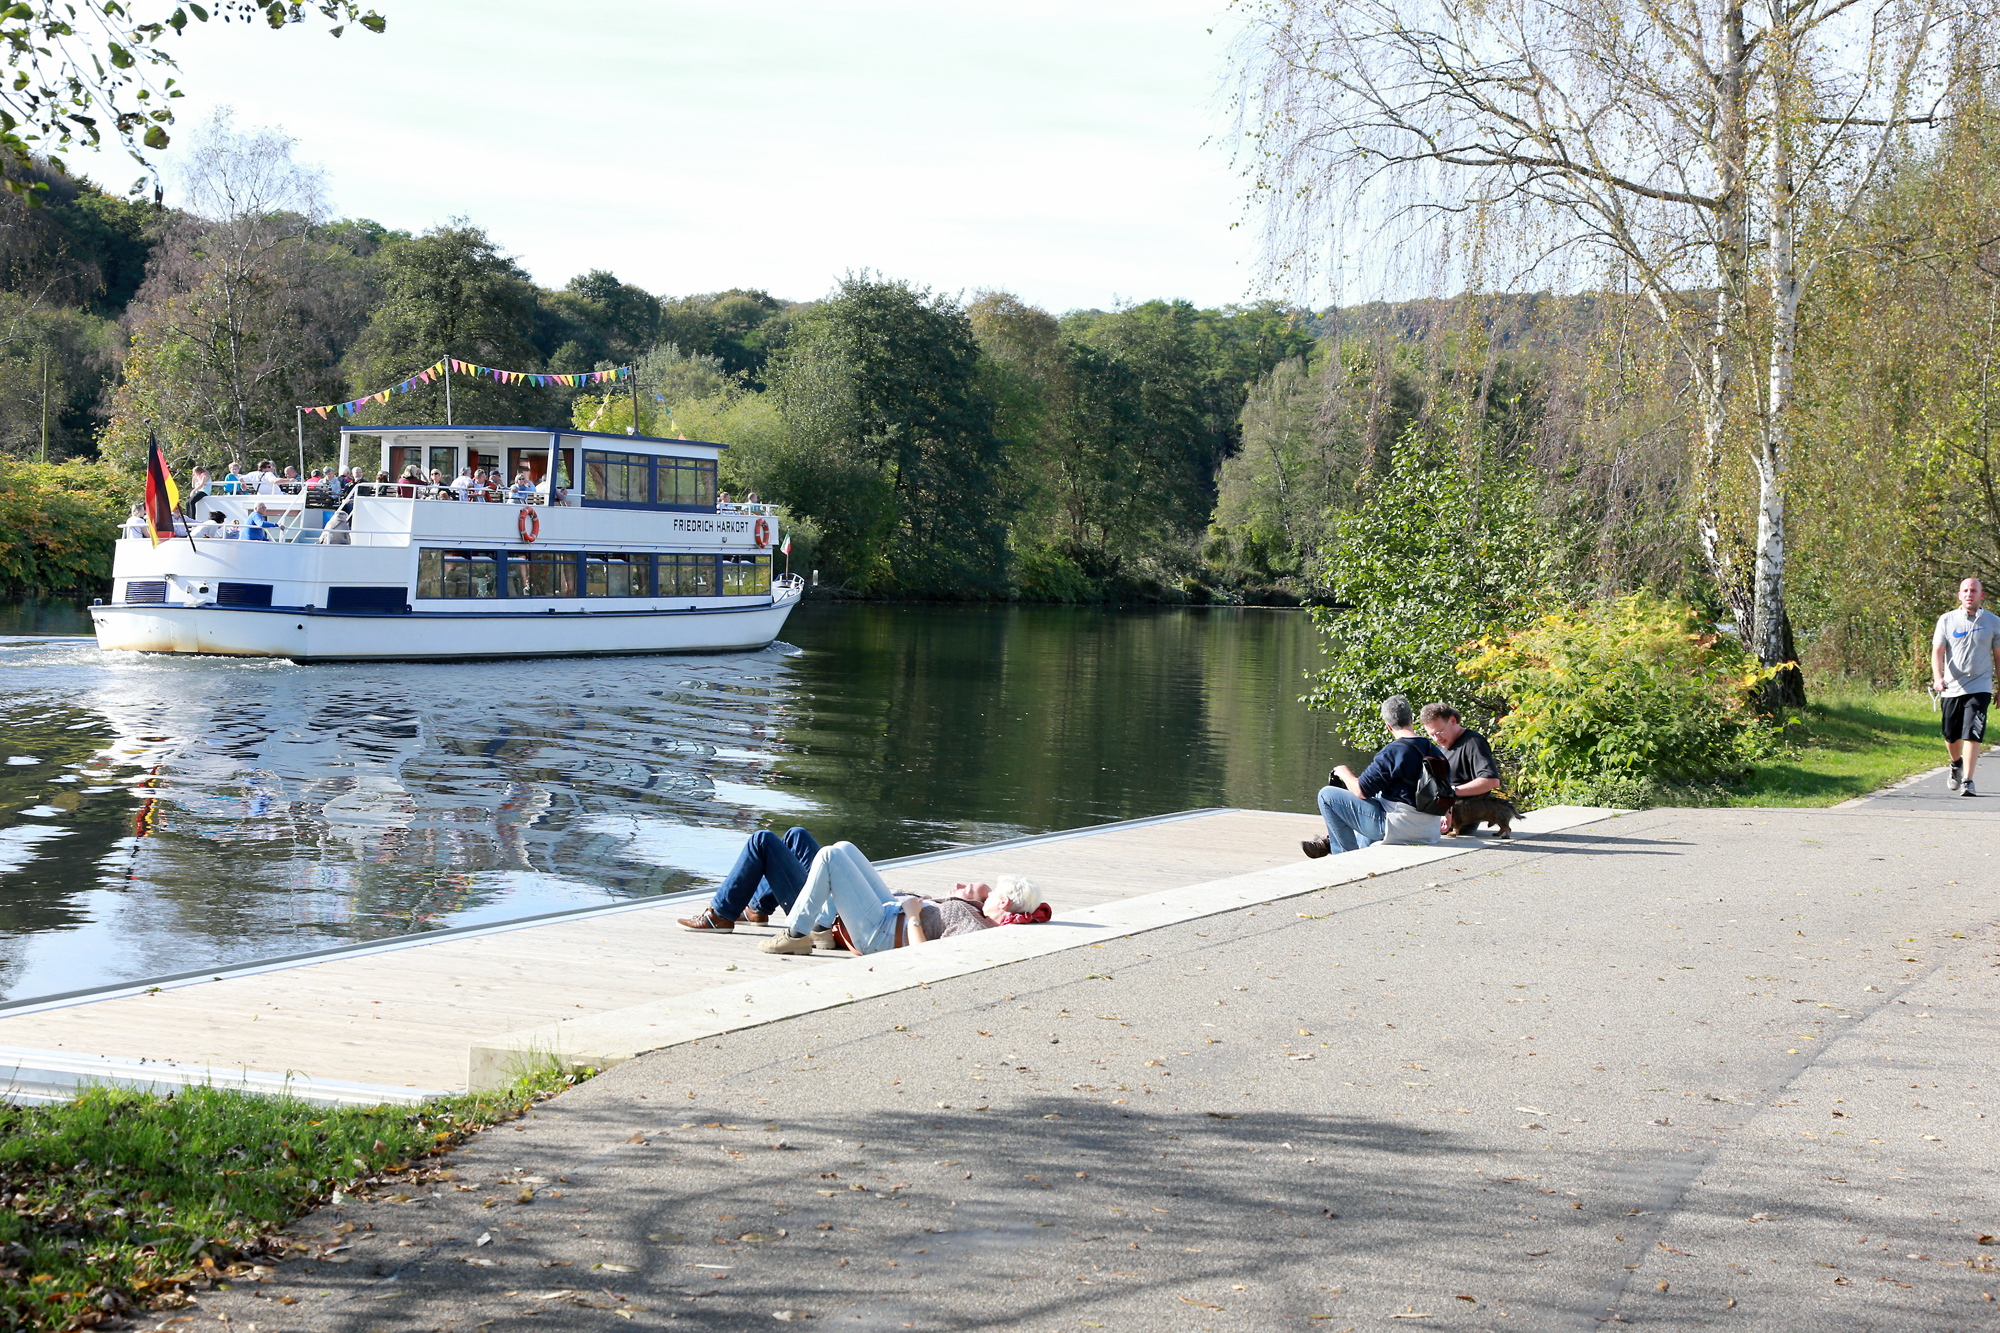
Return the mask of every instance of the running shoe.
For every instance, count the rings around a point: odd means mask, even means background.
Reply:
[[[1968,779],[1963,784],[1962,789],[1960,794],[1965,797],[1975,797],[1977,794],[1973,781]]]

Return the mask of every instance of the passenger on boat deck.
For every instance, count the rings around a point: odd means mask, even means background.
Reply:
[[[275,495],[281,493],[279,478],[274,461],[266,458],[261,464],[254,493]]]
[[[197,538],[218,538],[223,535],[225,515],[222,511],[211,511],[206,519],[195,526],[191,535]]]
[[[296,468],[288,465],[283,469],[282,481],[295,489],[299,482],[299,476]]]
[[[143,505],[134,504],[121,532],[126,538],[143,538],[148,536],[147,518]]]
[[[202,502],[207,498],[211,488],[211,480],[208,468],[196,467],[192,475],[190,492],[184,504],[185,512],[190,515],[196,515],[201,512]]]
[[[231,460],[226,472],[221,489],[221,493],[230,494],[238,493],[243,477],[243,466],[240,460]]]
[[[719,491],[716,500],[717,511],[732,511],[737,508],[727,491]]]
[[[267,541],[272,539],[266,534],[266,529],[276,528],[278,524],[270,517],[266,505],[260,502],[247,522],[247,537],[251,540]]]
[[[530,503],[536,498],[537,489],[527,470],[524,469],[517,473],[512,490],[512,497],[518,503]]]
[[[437,498],[446,499],[456,498],[445,487],[445,479],[441,470],[432,469],[429,474],[429,485],[437,491]]]
[[[469,498],[472,485],[472,472],[466,468],[461,468],[457,476],[451,481],[450,486],[456,498],[463,500]]]

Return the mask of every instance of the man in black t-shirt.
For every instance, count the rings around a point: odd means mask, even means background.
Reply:
[[[1500,773],[1489,744],[1482,734],[1464,727],[1456,710],[1446,703],[1432,703],[1424,706],[1419,717],[1423,730],[1445,754],[1450,763],[1452,783],[1456,796],[1469,797],[1490,793],[1501,785]]]

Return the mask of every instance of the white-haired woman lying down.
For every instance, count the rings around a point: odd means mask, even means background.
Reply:
[[[1035,882],[1018,876],[1002,876],[991,886],[984,883],[956,884],[952,895],[940,898],[894,892],[853,844],[842,841],[819,851],[813,860],[804,886],[790,916],[791,928],[759,946],[766,953],[807,954],[816,946],[833,947],[831,932],[836,916],[843,922],[857,952],[865,954],[991,928],[1010,914],[1032,915],[1043,901]]]

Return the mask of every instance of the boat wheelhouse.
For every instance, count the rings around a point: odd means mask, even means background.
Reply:
[[[766,506],[717,505],[717,443],[514,427],[410,426],[342,430],[342,472],[357,444],[377,440],[381,473],[439,472],[448,484],[365,483],[340,491],[283,484],[278,494],[209,494],[188,534],[159,544],[129,532],[116,543],[112,600],[90,610],[103,649],[289,658],[296,661],[439,660],[755,650],[772,642],[803,593],[802,579],[772,572],[777,515]],[[530,478],[522,489],[473,493],[448,482],[476,469]]]

